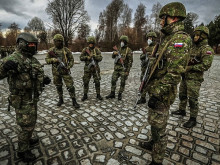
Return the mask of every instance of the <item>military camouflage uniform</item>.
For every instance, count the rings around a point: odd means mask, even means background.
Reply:
[[[125,87],[125,83],[128,76],[127,74],[126,76],[126,72],[129,73],[132,66],[133,60],[133,55],[132,50],[128,47],[122,47],[124,48],[119,48],[119,51],[121,55],[124,62],[125,71],[123,68],[122,63],[121,65],[120,60],[118,60],[114,67],[114,71],[112,75],[111,88],[111,92],[115,92],[116,88],[116,84],[119,77],[121,77],[121,82],[120,86],[119,93],[123,93]],[[114,52],[112,55],[113,60],[115,58],[116,58],[117,55]]]
[[[7,56],[7,51],[5,47],[3,46],[1,46],[0,55],[1,53],[1,58],[3,58]]]
[[[19,50],[15,51],[12,55],[5,58],[0,62],[0,79],[8,77],[9,89],[10,93],[9,100],[10,105],[15,108],[16,116],[16,120],[17,124],[22,128],[18,135],[18,152],[22,153],[29,150],[29,142],[32,136],[35,126],[37,118],[37,102],[39,101],[39,97],[42,92],[44,85],[44,71],[39,61],[30,54],[19,49]],[[18,69],[14,70],[5,70],[4,66],[9,62],[16,63]],[[17,37],[24,35],[26,36],[27,33],[22,33]],[[37,44],[37,38],[36,41]]]
[[[190,118],[196,118],[198,114],[199,109],[198,104],[199,90],[200,92],[201,83],[205,80],[203,79],[204,71],[208,70],[212,64],[214,52],[212,48],[208,45],[208,41],[209,40],[205,39],[198,43],[198,44],[194,43],[190,54],[190,59],[189,63],[187,67],[187,71],[183,76],[183,78],[180,85],[180,89],[179,96],[180,102],[179,109],[183,111],[187,110],[186,109],[187,101],[189,101],[190,113]],[[198,27],[194,30],[199,32],[202,27]]]
[[[84,86],[84,96],[85,94],[87,95],[89,88],[89,82],[92,76],[93,76],[95,85],[95,87],[97,95],[100,95],[100,68],[98,64],[98,62],[102,61],[102,58],[101,51],[97,48],[92,49],[88,47],[87,47],[82,50],[82,52],[80,58],[81,61],[85,61],[84,72],[83,80]],[[88,49],[91,54],[91,57],[92,55],[95,62],[97,68],[96,69],[93,65],[89,70],[88,66],[91,62],[91,59],[88,59],[89,55],[86,51]],[[97,77],[96,70],[97,69],[98,76]]]
[[[152,153],[152,164],[162,164],[163,159],[165,155],[165,152],[167,144],[167,138],[166,131],[167,121],[169,117],[169,111],[170,105],[172,105],[175,99],[177,92],[177,86],[181,79],[181,74],[185,72],[185,68],[189,59],[189,53],[191,46],[191,38],[187,33],[183,32],[184,28],[183,22],[179,21],[167,25],[163,27],[161,31],[165,34],[163,38],[158,50],[158,54],[162,53],[163,54],[162,58],[154,72],[151,78],[147,87],[150,98],[148,103],[149,109],[148,117],[148,121],[151,126],[151,131],[153,144]],[[172,15],[172,9],[179,9],[183,11],[181,14],[185,19],[186,13],[185,7],[181,3],[176,2],[165,5],[161,10],[160,13],[160,18],[165,15],[173,16],[178,16],[179,13],[175,11]]]
[[[53,81],[57,89],[57,91],[60,99],[61,98],[63,97],[63,93],[62,86],[63,84],[62,79],[63,79],[66,85],[66,86],[71,98],[75,98],[75,89],[73,79],[70,73],[69,73],[65,70],[61,68],[59,71],[58,67],[59,63],[54,63],[54,60],[58,57],[66,64],[67,62],[67,67],[68,69],[72,68],[74,64],[74,60],[73,56],[71,52],[68,48],[65,47],[61,49],[57,49],[56,47],[51,47],[53,48],[50,48],[46,57],[45,60],[47,64],[52,64],[52,67]],[[55,56],[50,55],[49,51],[50,52],[54,52]]]

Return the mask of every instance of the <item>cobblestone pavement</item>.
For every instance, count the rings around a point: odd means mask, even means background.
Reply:
[[[38,118],[34,136],[40,137],[40,143],[32,148],[32,152],[39,158],[31,164],[38,165],[50,164],[57,165],[80,165],[117,165],[136,164],[143,165],[148,164],[151,160],[150,152],[140,148],[138,142],[150,139],[150,128],[147,121],[148,109],[146,105],[139,106],[134,110],[133,108],[140,82],[140,68],[139,53],[134,56],[134,63],[128,79],[125,92],[123,94],[123,100],[121,101],[114,99],[99,101],[97,100],[93,81],[90,82],[89,101],[81,102],[81,98],[83,94],[82,78],[84,63],[75,64],[71,71],[75,82],[77,100],[81,104],[81,108],[77,110],[72,107],[71,100],[65,88],[64,93],[64,99],[65,103],[60,107],[56,106],[58,99],[55,87],[52,83],[44,89],[39,105]],[[199,99],[200,105],[200,110],[198,118],[198,124],[192,129],[186,129],[181,125],[189,119],[189,112],[185,118],[180,118],[170,115],[167,128],[169,140],[166,151],[166,156],[163,163],[164,165],[187,164],[192,165],[211,164],[215,165],[220,164],[219,144],[220,124],[219,116],[220,108],[220,78],[219,74],[220,70],[220,56],[215,56],[215,59],[210,70],[205,75],[205,81],[202,85]],[[6,80],[1,80],[0,85],[0,165],[12,164],[16,164],[20,165],[24,164],[15,154],[17,147],[17,130],[19,129],[15,122],[15,112],[13,108],[9,113],[7,110],[7,98],[8,92]],[[110,89],[111,75],[113,71],[113,61],[110,54],[105,54],[103,60],[100,64],[102,72],[101,89],[102,97],[110,93]],[[178,109],[178,97],[171,108],[171,112]],[[46,73],[51,77],[51,66],[47,65],[44,68]],[[45,55],[36,55],[43,64]],[[79,61],[79,54],[74,55],[76,61]]]

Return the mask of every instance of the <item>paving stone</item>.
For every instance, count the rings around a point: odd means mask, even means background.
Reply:
[[[216,150],[212,144],[199,140],[196,140],[196,144],[211,150],[216,151]]]
[[[80,165],[92,165],[90,159],[86,158],[87,159],[83,159],[80,161]]]
[[[3,149],[5,150],[1,150],[0,153],[0,158],[6,157],[9,156],[10,153],[8,149]]]
[[[185,135],[181,135],[181,138],[188,141],[192,142],[193,140],[194,139],[190,136]]]
[[[49,140],[51,139],[47,137],[47,138],[42,139],[41,141],[44,146],[48,146],[52,144],[51,140]]]
[[[191,136],[192,134],[192,136],[202,140],[205,140],[206,137],[204,135],[192,132]]]
[[[116,160],[112,158],[110,159],[109,159],[106,165],[120,165],[120,163]]]
[[[83,147],[82,149],[78,149],[76,152],[76,154],[77,158],[81,158],[87,155],[87,153],[85,149]]]
[[[115,135],[120,139],[124,139],[126,136],[123,134],[119,132],[116,132]]]
[[[187,156],[189,156],[189,149],[188,149],[184,147],[179,147],[179,150],[178,151],[183,154]]]
[[[131,146],[128,146],[128,144],[125,148],[125,150],[132,153],[136,155],[139,155],[140,156],[142,152],[142,151],[138,149]]]
[[[55,135],[59,133],[60,131],[57,129],[51,129],[50,131],[51,135]]]
[[[140,134],[136,137],[139,139],[143,140],[147,140],[148,138],[149,137],[143,134]]]
[[[114,147],[117,148],[122,148],[123,144],[122,142],[115,141],[114,143]]]
[[[109,141],[109,140],[113,140],[114,138],[112,134],[108,132],[107,132],[105,133],[104,134],[105,138]]]
[[[207,157],[197,153],[193,153],[193,158],[205,164],[209,163],[208,162],[208,158]]]
[[[181,159],[180,155],[176,154],[173,154],[171,157],[171,159],[175,160],[176,162],[180,161],[180,157]]]
[[[53,157],[47,160],[47,165],[57,165],[62,164],[60,159],[57,155],[57,157]]]
[[[199,146],[196,146],[195,150],[200,153],[201,153],[205,155],[207,154],[207,149],[203,148]]]
[[[143,158],[149,161],[150,163],[152,161],[152,157],[151,154],[147,153],[146,152],[143,156]]]
[[[94,159],[95,163],[96,162],[104,163],[105,161],[106,156],[104,155],[96,155]]]
[[[146,164],[146,160],[141,159],[135,156],[132,156],[130,160],[129,161],[135,164],[141,164],[139,165],[144,164],[142,165]]]

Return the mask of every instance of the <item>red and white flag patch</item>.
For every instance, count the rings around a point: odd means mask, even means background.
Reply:
[[[207,51],[206,54],[211,55],[212,55],[212,52],[211,51]]]
[[[174,47],[183,47],[183,43],[176,43],[175,42]]]

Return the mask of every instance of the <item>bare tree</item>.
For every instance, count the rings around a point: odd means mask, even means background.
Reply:
[[[146,8],[142,3],[140,3],[137,8],[135,13],[134,20],[134,26],[136,31],[136,35],[135,35],[138,40],[138,42],[142,42],[143,40],[143,29],[147,22],[145,14]]]
[[[36,17],[32,18],[28,23],[28,26],[31,30],[35,32],[35,35],[38,35],[36,34],[42,32],[40,31],[45,31],[45,29],[44,22],[40,19],[41,18]]]
[[[78,39],[85,39],[89,36],[91,29],[89,25],[85,23],[81,23],[78,29]]]
[[[129,28],[130,25],[132,20],[132,9],[127,5],[129,4],[124,4],[122,14],[120,18],[120,22],[121,21],[119,25],[119,32],[120,36],[121,34],[125,34],[126,29]]]
[[[123,0],[112,0],[112,2],[107,6],[105,14],[106,21],[105,38],[106,41],[110,41],[111,42],[117,39],[118,39],[117,29],[118,23],[117,25],[118,21],[118,20],[121,14],[121,12],[123,8],[123,4],[124,4]]]
[[[156,5],[155,3],[152,8],[152,12],[151,17],[154,21],[154,31],[159,31],[160,27],[160,23],[159,14],[162,7],[162,6],[158,1]]]
[[[59,29],[62,34],[64,37],[65,46],[68,46],[68,42],[72,39],[75,32],[78,28],[81,23],[84,22],[88,22],[89,20],[88,14],[87,13],[84,9],[85,4],[85,0],[48,0],[48,5],[46,9],[47,14],[51,16],[55,29]]]

